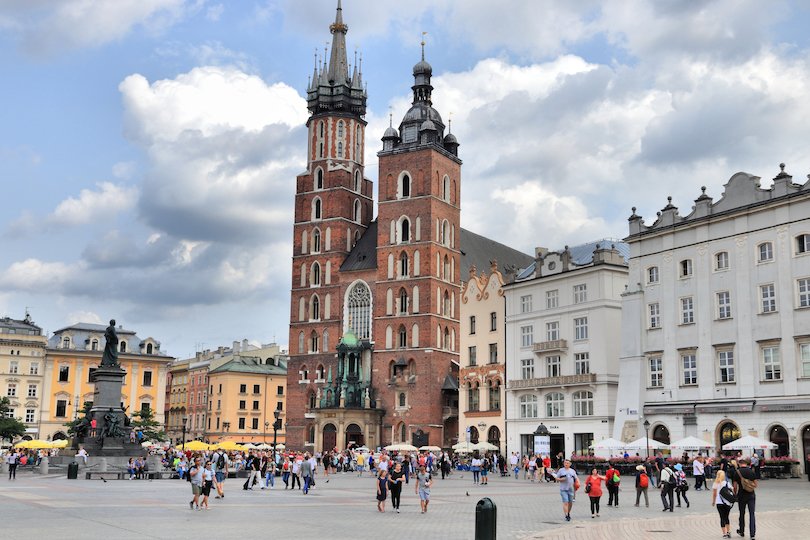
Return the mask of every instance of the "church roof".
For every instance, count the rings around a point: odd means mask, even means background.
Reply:
[[[465,282],[468,278],[470,269],[474,265],[479,273],[489,271],[492,260],[496,260],[500,271],[505,274],[511,267],[515,273],[521,268],[525,268],[534,261],[534,257],[523,253],[510,247],[462,228],[460,236],[461,260],[461,279]]]
[[[377,220],[371,222],[366,230],[342,264],[340,268],[341,272],[374,269],[377,267]]]

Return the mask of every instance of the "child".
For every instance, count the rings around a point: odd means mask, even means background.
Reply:
[[[377,491],[377,507],[379,512],[385,512],[384,508],[387,497],[388,482],[387,473],[387,469],[381,469],[378,474]]]
[[[203,472],[203,479],[202,492],[203,498],[200,506],[205,508],[207,511],[209,508],[208,501],[214,478],[214,473],[212,468],[212,464],[209,460],[205,464],[205,468]]]

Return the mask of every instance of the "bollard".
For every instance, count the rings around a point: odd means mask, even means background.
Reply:
[[[108,468],[107,459],[103,457],[99,459],[99,472],[107,472]]]
[[[39,472],[44,475],[49,473],[49,457],[45,456],[41,458],[39,468]]]
[[[77,479],[79,466],[77,462],[73,460],[68,466],[67,475],[67,479]]]
[[[475,525],[475,540],[495,540],[497,532],[497,508],[490,498],[483,498],[476,504]]]

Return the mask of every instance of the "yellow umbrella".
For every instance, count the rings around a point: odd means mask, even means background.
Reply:
[[[39,440],[31,440],[29,441],[23,441],[14,445],[18,448],[31,449],[51,448],[51,443],[47,441]]]
[[[67,447],[69,442],[65,439],[61,439],[63,440],[59,440],[53,441],[51,443],[51,447],[57,449],[62,449]]]
[[[201,441],[196,440],[184,444],[184,447],[181,443],[180,447],[186,450],[195,451],[200,451],[207,450],[211,449],[211,445],[209,445]]]
[[[220,449],[228,451],[245,451],[248,449],[244,446],[240,445],[233,441],[225,441],[215,445]]]

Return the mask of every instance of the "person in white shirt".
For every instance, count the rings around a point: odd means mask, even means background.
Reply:
[[[732,508],[733,502],[727,500],[722,496],[721,492],[725,486],[733,493],[733,486],[731,482],[727,480],[724,470],[719,470],[716,475],[712,491],[712,506],[716,506],[720,517],[721,529],[723,533],[723,538],[731,538],[730,527],[730,522],[729,515]]]
[[[510,457],[510,467],[514,473],[515,477],[515,479],[518,479],[518,474],[519,468],[518,466],[519,458],[518,456],[514,451]]]
[[[695,491],[701,491],[705,480],[704,478],[705,472],[702,456],[697,456],[693,461],[693,474],[695,481]]]

